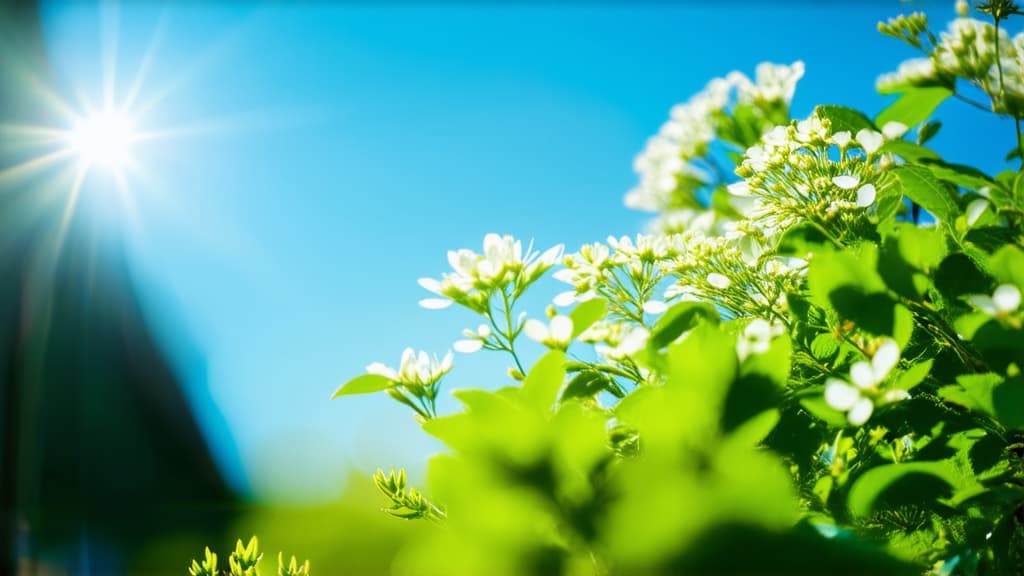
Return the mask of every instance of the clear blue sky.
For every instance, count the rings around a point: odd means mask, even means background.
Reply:
[[[636,7],[629,2],[486,4],[301,2],[294,5],[204,2],[44,3],[44,25],[57,91],[71,101],[102,99],[105,54],[115,55],[114,92],[122,98],[150,53],[137,102],[150,104],[137,121],[142,130],[172,130],[168,138],[139,143],[135,154],[145,174],[129,181],[137,213],[132,217],[103,197],[101,175],[86,184],[87,212],[119,228],[148,311],[187,381],[191,398],[223,467],[237,487],[272,497],[327,497],[340,490],[345,467],[420,466],[433,448],[404,409],[383,396],[327,401],[334,389],[373,360],[394,365],[405,345],[443,353],[475,319],[459,310],[420,310],[418,276],[438,276],[447,268],[445,251],[460,247],[479,249],[484,233],[494,231],[534,240],[540,248],[563,242],[567,247],[642,230],[646,215],[627,211],[621,199],[634,182],[631,159],[667,117],[669,108],[734,68],[751,74],[758,61],[806,61],[807,71],[794,100],[795,115],[806,116],[817,103],[841,103],[877,113],[886,100],[873,92],[875,78],[912,54],[907,47],[876,33],[878,20],[924,6],[941,30],[953,15],[953,2],[893,2],[656,2]],[[1011,142],[1012,129],[962,105],[947,102],[939,111],[946,126],[936,142],[949,158],[995,171]],[[503,383],[504,358],[459,356],[447,387],[494,386]],[[558,289],[550,284],[531,310],[537,315]]]

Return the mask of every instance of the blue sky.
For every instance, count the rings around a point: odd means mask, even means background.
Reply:
[[[792,107],[799,118],[819,103],[847,104],[874,114],[887,100],[873,92],[874,79],[912,55],[908,48],[876,33],[878,20],[924,6],[940,30],[953,14],[953,2],[598,3],[447,4],[411,3],[125,3],[45,2],[44,27],[56,90],[71,102],[100,101],[111,69],[113,93],[123,100],[141,69],[137,125],[168,137],[139,143],[134,153],[142,172],[129,180],[134,212],[109,199],[103,174],[90,175],[84,194],[88,217],[103,218],[123,241],[149,314],[187,382],[191,399],[225,472],[238,488],[274,498],[322,498],[338,493],[346,468],[421,467],[434,445],[420,432],[407,411],[383,396],[327,401],[334,389],[373,360],[395,365],[405,345],[442,354],[475,319],[459,310],[429,311],[418,307],[420,276],[438,277],[447,267],[446,250],[479,247],[486,232],[510,233],[544,248],[560,242],[573,250],[583,243],[641,231],[648,216],[625,209],[621,198],[634,182],[631,159],[667,117],[669,108],[733,69],[752,74],[757,62],[805,60],[807,70]],[[938,110],[945,126],[936,143],[949,159],[996,171],[1012,143],[1012,127],[951,101]],[[448,388],[503,384],[504,357],[458,357]],[[558,286],[544,284],[529,310],[538,315]]]

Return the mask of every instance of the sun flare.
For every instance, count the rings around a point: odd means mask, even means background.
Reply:
[[[107,111],[81,119],[70,133],[69,138],[71,148],[81,161],[89,165],[103,166],[112,169],[122,169],[131,159],[132,145],[137,137],[132,119],[126,114],[114,111]]]

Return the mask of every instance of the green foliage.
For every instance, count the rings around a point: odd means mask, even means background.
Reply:
[[[228,570],[219,572],[217,566],[217,555],[211,551],[208,546],[205,550],[205,556],[202,564],[194,559],[189,569],[190,576],[260,576],[259,564],[263,556],[260,551],[257,537],[253,536],[247,544],[243,544],[242,539],[237,541],[234,551],[229,555]],[[285,563],[283,553],[279,553],[277,575],[282,576],[310,576],[309,560],[300,565],[295,557],[291,557],[289,563]]]
[[[564,255],[561,245],[536,255],[509,236],[487,235],[482,252],[450,252],[451,272],[420,284],[439,297],[422,301],[427,309],[459,305],[481,318],[454,346],[459,352],[494,351],[508,354],[509,372],[483,388],[453,392],[462,408],[438,415],[434,401],[452,362],[407,351],[398,370],[375,364],[340,388],[334,396],[384,392],[413,410],[425,431],[446,447],[431,459],[424,489],[409,488],[404,470],[373,476],[394,517],[432,520],[431,529],[409,542],[392,566],[395,574],[426,575],[797,573],[1019,575],[1024,564],[1024,309],[1024,174],[1010,169],[995,176],[946,160],[926,146],[941,124],[927,119],[949,98],[964,99],[959,83],[972,83],[991,99],[991,109],[1014,118],[1013,139],[1024,110],[1024,37],[1011,43],[997,25],[1017,9],[1006,3],[989,3],[993,24],[962,18],[937,37],[921,13],[881,23],[880,31],[907,43],[926,55],[879,86],[903,94],[874,119],[841,105],[820,105],[809,119],[790,119],[789,102],[804,66],[761,65],[756,81],[734,72],[682,105],[636,161],[641,183],[627,195],[627,205],[660,213],[649,234],[611,239]],[[570,285],[539,318],[527,318],[517,307],[523,292],[560,261],[553,277]],[[535,359],[522,354],[524,336],[546,349]],[[252,553],[240,548],[230,559],[232,570]]]

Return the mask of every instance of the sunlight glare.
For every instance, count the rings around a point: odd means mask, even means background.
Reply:
[[[83,162],[89,165],[99,165],[114,169],[123,167],[131,160],[131,146],[136,137],[133,122],[125,114],[109,111],[85,118],[77,124],[71,134],[71,146]]]

